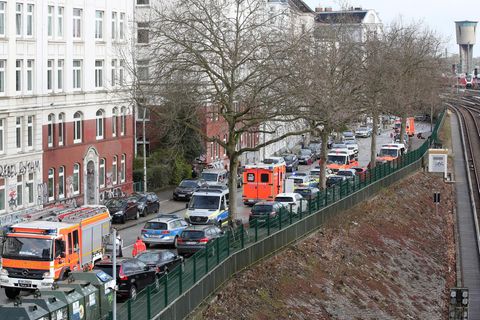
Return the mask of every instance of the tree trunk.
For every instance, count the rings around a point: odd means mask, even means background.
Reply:
[[[372,116],[373,120],[372,125],[371,146],[370,153],[370,162],[368,167],[370,168],[374,168],[376,164],[376,158],[377,154],[376,149],[377,145],[378,125],[378,119],[379,117],[377,113],[373,113]]]
[[[326,163],[328,151],[327,147],[329,134],[327,130],[324,129],[321,133],[321,144],[320,165],[320,184],[319,182],[320,189],[325,189],[326,187]]]
[[[230,160],[229,173],[228,185],[229,191],[229,222],[234,221],[238,218],[237,215],[237,184],[238,180],[237,176],[239,161],[238,154],[235,152],[229,152],[229,162]]]

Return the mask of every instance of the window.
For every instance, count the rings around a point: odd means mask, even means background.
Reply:
[[[137,25],[137,43],[142,44],[148,44],[149,42],[149,23],[143,22],[138,22]]]
[[[0,36],[5,36],[6,33],[5,32],[6,22],[5,17],[6,17],[5,13],[6,15],[5,9],[6,11],[6,2],[2,1],[1,3],[0,1]]]
[[[62,166],[60,166],[58,172],[58,197],[60,198],[64,198],[65,196],[65,168]]]
[[[112,38],[114,41],[117,37],[117,27],[116,29],[117,23],[117,12],[112,12],[112,26],[111,30],[112,34]]]
[[[98,88],[102,88],[103,86],[103,71],[104,61],[102,60],[96,60],[95,63],[95,87]]]
[[[104,137],[104,111],[102,110],[98,110],[96,113],[96,138],[97,140],[105,138]]]
[[[113,88],[116,84],[116,77],[117,69],[116,71],[117,65],[117,61],[116,59],[112,59],[111,64],[111,84]]]
[[[82,124],[83,116],[81,112],[76,112],[74,115],[74,122],[73,131],[74,129],[73,135],[74,139],[74,143],[81,143],[82,141]]]
[[[95,39],[99,40],[103,39],[103,26],[104,12],[102,11],[97,10],[96,12],[95,21]]]
[[[115,156],[113,157],[112,168],[112,184],[117,184],[117,177],[118,173],[117,166],[117,156]]]
[[[33,32],[34,24],[33,19],[34,9],[34,5],[32,4],[27,4],[27,20],[26,35],[30,37],[33,36]]]
[[[5,76],[6,68],[5,70],[6,60],[0,60],[0,93],[4,93],[5,91]]]
[[[138,60],[137,63],[137,76],[139,81],[143,81],[148,80],[149,76],[148,67],[149,64],[149,60]]]
[[[52,91],[53,87],[53,68],[54,60],[48,60],[47,63],[47,91]]]
[[[63,74],[64,60],[58,60],[57,63],[57,89],[58,91],[62,91],[63,89]]]
[[[27,91],[30,92],[33,90],[33,76],[34,60],[29,59],[28,61],[27,59]]]
[[[123,40],[125,36],[125,13],[120,13],[119,30],[119,36],[121,40]]]
[[[23,175],[17,175],[17,194],[16,205],[18,206],[22,206],[23,202]]]
[[[63,21],[64,11],[64,7],[58,7],[57,10],[57,36],[60,38],[64,37],[63,36]]]
[[[119,84],[122,85],[124,84],[124,60],[120,60],[119,71],[118,69],[119,73]]]
[[[76,163],[73,167],[73,194],[79,194],[80,190],[80,164]]]
[[[33,133],[34,135],[33,128],[34,130],[33,125],[34,117],[32,116],[28,116],[27,119],[27,146],[29,149],[33,149]]]
[[[16,131],[15,129],[16,137],[16,145],[17,149],[21,149],[22,147],[22,117],[16,117]]]
[[[58,117],[58,144],[59,146],[63,146],[64,142],[64,139],[65,117],[64,113],[60,113]]]
[[[48,6],[47,26],[47,31],[48,37],[52,37],[53,35],[53,20],[54,6]]]
[[[82,34],[82,9],[77,8],[73,8],[73,38],[76,39],[80,39]]]
[[[100,188],[106,187],[105,186],[105,162],[106,162],[104,158],[102,158],[101,160],[100,158],[99,169],[99,184]]]
[[[260,176],[260,181],[263,183],[268,183],[269,181],[269,174],[265,173],[262,173]]]
[[[4,138],[5,126],[4,128],[5,121],[4,119],[0,119],[0,153],[3,153],[4,151]]]
[[[5,209],[5,194],[6,196],[5,189],[5,179],[1,178],[0,179],[0,211],[6,210]]]
[[[21,92],[22,90],[22,72],[23,60],[16,60],[16,90],[17,92]]]
[[[255,174],[253,173],[248,173],[247,176],[247,181],[250,182],[254,182],[255,180]]]
[[[55,194],[54,196],[55,181],[54,183],[55,170],[52,168],[50,168],[48,172],[48,183],[47,187],[48,191],[48,200],[53,202]]]
[[[136,0],[137,5],[147,5],[149,4],[149,0]]]
[[[19,3],[16,3],[16,14],[15,18],[16,28],[16,35],[18,36],[22,36],[23,30],[23,4]]]
[[[82,73],[82,61],[80,60],[73,60],[73,89],[80,90],[82,86],[81,87],[82,76],[81,71]]]
[[[49,114],[47,120],[48,120],[47,125],[47,141],[48,147],[53,147],[54,126],[54,114]]]
[[[120,179],[122,183],[125,182],[126,166],[126,155],[124,154],[122,154],[121,159],[121,166],[120,171],[121,169],[120,178]]]
[[[115,137],[117,136],[117,130],[118,112],[118,108],[114,107],[116,108],[113,108],[112,117],[112,136]]]
[[[26,184],[26,190],[28,190],[28,203],[30,203],[30,204],[34,202],[34,173],[28,173],[28,178]]]
[[[121,133],[120,131],[121,136],[124,136],[126,133],[126,109],[127,108],[123,107],[121,109],[121,129],[120,127]]]

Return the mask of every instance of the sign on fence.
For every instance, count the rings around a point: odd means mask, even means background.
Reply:
[[[439,173],[443,173],[443,174],[446,179],[447,173],[447,165],[448,153],[448,149],[429,149],[428,156],[429,161],[428,170],[430,172]]]

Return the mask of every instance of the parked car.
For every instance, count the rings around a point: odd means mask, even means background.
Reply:
[[[312,150],[308,149],[302,149],[300,150],[299,159],[299,164],[309,165],[312,164],[315,160]]]
[[[154,251],[146,251],[142,252],[136,256],[136,259],[140,260],[151,268],[155,270],[157,277],[161,276],[178,266],[183,264],[184,258],[169,250],[158,250]]]
[[[304,177],[309,176],[309,173],[307,172],[296,172],[291,175],[289,176],[292,177]]]
[[[142,240],[145,244],[148,247],[155,244],[162,245],[171,245],[176,247],[178,238],[180,234],[184,229],[188,227],[188,223],[184,219],[179,217],[175,215],[167,214],[163,214],[155,218],[146,222],[141,232],[141,236]]]
[[[356,175],[356,171],[353,169],[341,169],[336,172],[337,177],[338,176],[343,176],[347,177],[347,179],[351,180],[355,180]]]
[[[308,147],[312,152],[314,156],[315,161],[316,160],[320,158],[321,148],[321,143],[310,143]]]
[[[287,211],[285,207],[281,202],[267,201],[262,201],[257,203],[252,207],[249,218],[249,222],[255,219],[259,223],[267,222],[267,218],[268,219],[272,220],[280,216],[280,212],[283,210]]]
[[[140,215],[145,217],[149,214],[154,213],[158,213],[160,209],[160,202],[158,196],[154,193],[137,193],[129,197],[129,200],[133,201],[137,203],[137,208],[140,213]]]
[[[180,183],[175,189],[173,193],[173,199],[177,201],[180,200],[190,200],[191,197],[194,192],[203,187],[207,186],[207,184],[205,180],[201,179],[185,179],[180,182]]]
[[[116,263],[116,275],[118,288],[116,291],[118,298],[126,298],[134,300],[136,299],[138,293],[149,285],[154,284],[158,285],[156,271],[141,261],[135,258],[117,258]],[[111,260],[107,259],[105,260],[101,260],[95,264],[94,269],[101,270],[113,277],[113,264]]]
[[[318,197],[319,193],[320,190],[316,187],[303,187],[301,188],[296,188],[295,187],[294,192],[299,194],[302,195],[303,198],[309,200],[314,200]]]
[[[138,210],[138,203],[130,198],[125,197],[123,198],[114,198],[107,200],[104,204],[108,209],[112,218],[112,223],[118,222],[123,223],[130,219],[139,219],[140,213]]]
[[[192,225],[182,231],[177,241],[177,251],[179,255],[190,255],[206,247],[207,244],[217,238],[221,237],[224,233],[221,229],[216,226],[212,225]]]
[[[348,149],[353,151],[357,157],[359,152],[359,147],[355,140],[347,140],[343,143],[345,143]]]
[[[291,206],[292,209],[293,214],[294,213],[298,213],[300,207],[300,203],[303,198],[301,194],[295,193],[279,193],[274,199],[275,202],[280,202],[286,206],[289,211]]]
[[[364,177],[366,176],[366,172],[367,172],[366,168],[362,167],[352,167],[351,169],[355,170],[356,175],[360,177]]]
[[[372,128],[368,126],[361,126],[355,130],[355,136],[358,137],[367,138],[365,137],[370,137],[372,133]]]
[[[287,155],[283,155],[286,165],[286,171],[289,172],[293,172],[298,170],[299,161],[297,156],[293,154],[285,154]]]
[[[342,182],[347,180],[347,177],[344,176],[332,175],[326,179],[326,187],[328,188],[338,184],[342,183]]]
[[[346,145],[344,142],[336,142],[332,144],[332,148],[330,149],[348,149],[347,143]]]
[[[343,132],[342,133],[342,140],[348,140],[355,139],[355,133],[352,131],[345,131]]]
[[[287,178],[289,180],[293,180],[293,182],[296,187],[305,186],[310,186],[310,184],[315,183],[310,176],[301,176],[293,175]]]

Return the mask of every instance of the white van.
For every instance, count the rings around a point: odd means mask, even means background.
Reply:
[[[201,178],[205,180],[208,185],[215,185],[222,184],[227,185],[228,183],[228,171],[224,169],[204,169],[201,174]]]
[[[223,185],[219,185],[215,186],[210,186],[206,188],[202,188],[194,192],[189,202],[186,207],[185,218],[186,221],[192,224],[213,224],[221,226],[222,224],[227,222],[229,215],[229,191],[227,187]]]

